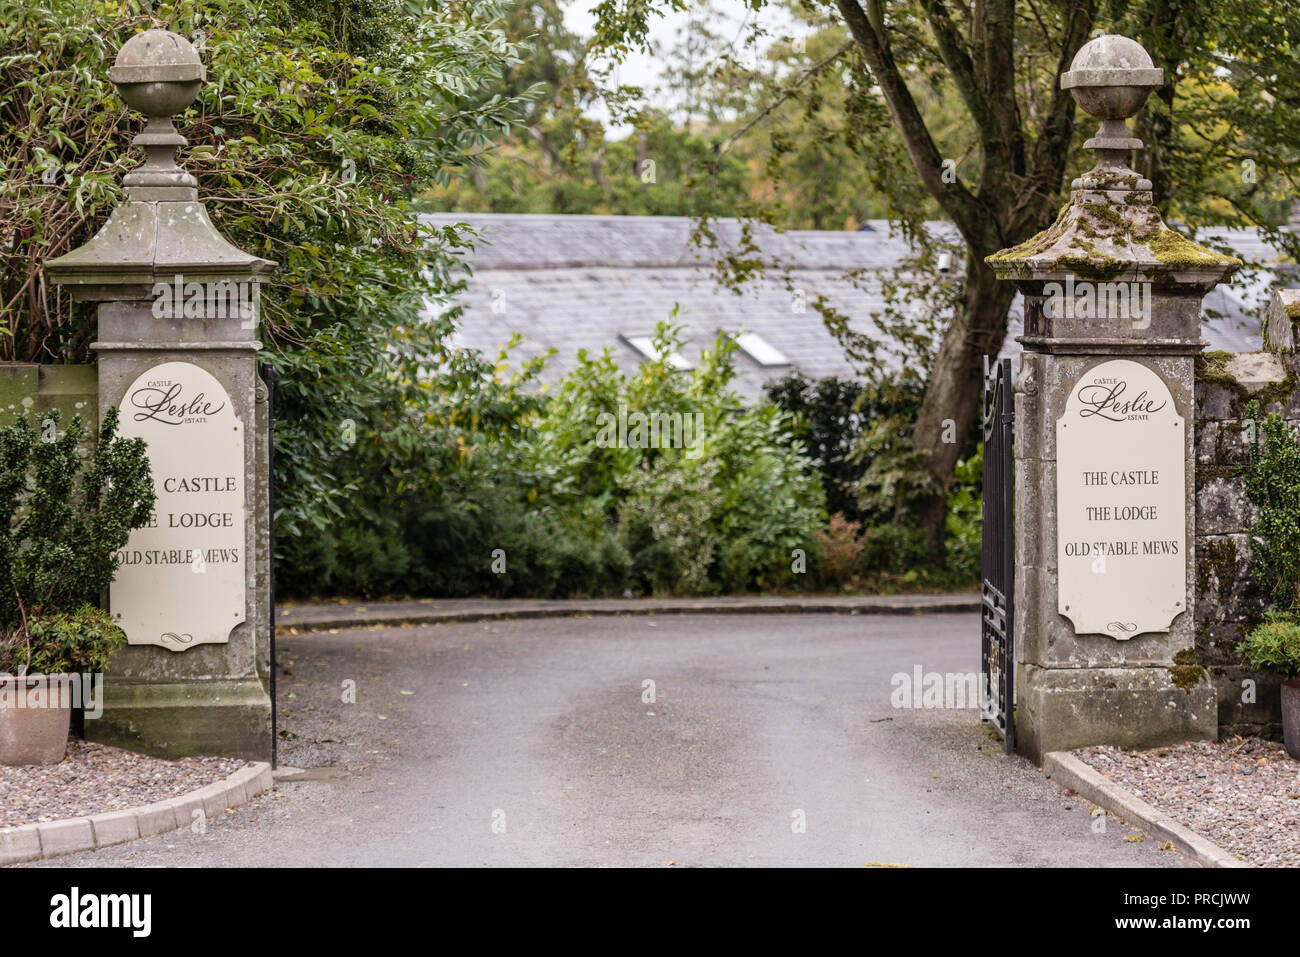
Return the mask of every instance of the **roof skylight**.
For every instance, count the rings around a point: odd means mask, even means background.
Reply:
[[[653,337],[649,335],[628,335],[624,334],[619,337],[644,357],[653,360],[659,360],[661,357],[655,347]],[[676,351],[672,351],[665,358],[669,365],[678,370],[686,371],[694,368],[694,364]]]
[[[761,365],[766,367],[775,366],[792,365],[791,360],[757,333],[749,332],[741,332],[734,337],[739,348]]]

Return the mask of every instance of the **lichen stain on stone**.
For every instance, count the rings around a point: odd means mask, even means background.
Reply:
[[[1098,193],[1098,189],[1075,190],[1073,203],[1063,207],[1052,226],[1020,244],[985,257],[985,263],[1024,276],[1030,259],[1040,256],[1050,258],[1050,262],[1036,263],[1038,268],[1065,268],[1088,280],[1107,281],[1133,268],[1161,266],[1175,270],[1201,267],[1240,268],[1243,262],[1235,257],[1224,256],[1185,237],[1164,225],[1158,209],[1150,202],[1149,193],[1138,199],[1138,191],[1128,192],[1123,201],[1110,204],[1084,201],[1084,195]],[[1085,256],[1052,256],[1051,252],[1061,240],[1067,240],[1064,247],[1084,250]],[[1120,183],[1125,188],[1134,184]]]
[[[1237,551],[1236,541],[1229,538],[1198,541],[1196,549],[1197,577],[1197,592],[1208,596],[1211,592],[1211,582],[1215,586],[1214,593],[1218,601],[1222,602],[1231,596],[1236,587]]]

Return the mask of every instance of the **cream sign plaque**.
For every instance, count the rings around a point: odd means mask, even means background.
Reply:
[[[1145,632],[1167,632],[1174,618],[1186,609],[1185,424],[1163,379],[1148,367],[1130,360],[1110,360],[1090,369],[1076,382],[1057,425],[1058,611],[1072,621],[1076,634],[1101,633],[1123,640]]]
[[[227,642],[232,628],[245,620],[245,467],[243,426],[223,385],[206,370],[187,362],[167,362],[149,369],[129,386],[121,402],[121,435],[140,437],[146,441],[158,503],[149,526],[133,531],[126,547],[117,553],[117,575],[110,589],[110,608],[132,645],[157,645],[177,652],[202,644]]]

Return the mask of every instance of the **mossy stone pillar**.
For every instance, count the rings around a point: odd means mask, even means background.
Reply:
[[[124,43],[109,74],[126,103],[147,116],[147,126],[132,142],[147,153],[143,164],[124,178],[126,197],[89,243],[45,265],[50,277],[78,299],[98,303],[97,371],[100,415],[113,405],[121,408],[121,432],[147,441],[158,505],[150,527],[135,531],[122,553],[108,604],[129,638],[105,677],[104,716],[87,724],[87,738],[163,756],[216,754],[269,760],[272,748],[268,614],[268,553],[265,394],[257,374],[257,287],[275,264],[236,248],[217,232],[198,196],[196,179],[176,164],[176,149],[187,144],[170,119],[190,106],[205,76],[200,57],[188,40],[164,30],[148,30]]]
[[[1215,690],[1195,660],[1194,359],[1206,344],[1200,334],[1202,298],[1242,264],[1187,240],[1164,225],[1148,182],[1126,166],[1130,150],[1143,148],[1126,127],[1162,76],[1140,44],[1121,36],[1101,36],[1082,47],[1061,82],[1086,112],[1103,120],[1098,134],[1084,145],[1098,153],[1098,165],[1073,182],[1071,201],[1048,230],[986,259],[1001,278],[1016,282],[1024,298],[1023,352],[1015,395],[1016,732],[1020,750],[1039,762],[1046,752],[1096,744],[1142,747],[1217,736]]]

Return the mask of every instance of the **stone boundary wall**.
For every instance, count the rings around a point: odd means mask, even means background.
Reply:
[[[1197,594],[1195,609],[1197,665],[1206,669],[1217,691],[1219,736],[1255,734],[1277,739],[1281,736],[1279,683],[1275,677],[1245,668],[1234,648],[1262,617],[1266,609],[1265,599],[1251,577],[1250,531],[1258,512],[1245,498],[1244,477],[1249,454],[1245,409],[1253,399],[1260,403],[1261,413],[1276,412],[1293,428],[1300,428],[1300,357],[1291,352],[1212,353],[1197,359],[1195,391],[1196,526],[1195,551]],[[1243,681],[1255,681],[1255,702],[1243,702]]]
[[[92,441],[98,429],[98,385],[95,365],[8,363],[0,363],[0,427],[10,425],[23,413],[44,413],[56,408],[61,410],[60,432],[66,427],[74,414],[81,413],[83,425]]]

